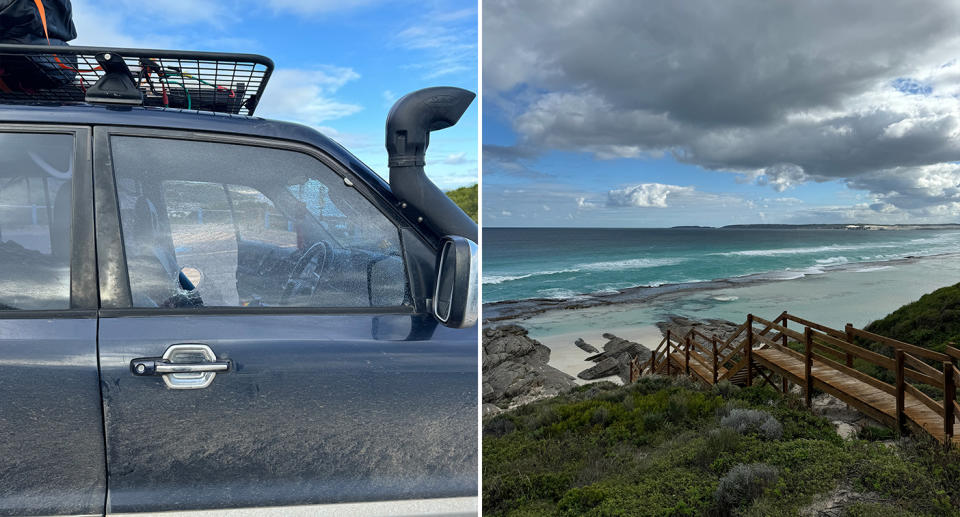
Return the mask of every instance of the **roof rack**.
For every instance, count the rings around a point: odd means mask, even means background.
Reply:
[[[0,104],[97,103],[136,105],[201,110],[237,114],[244,108],[252,116],[275,66],[271,59],[260,55],[248,54],[94,47],[0,44]]]

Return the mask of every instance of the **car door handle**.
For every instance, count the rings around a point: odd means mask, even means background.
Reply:
[[[217,360],[216,356],[210,347],[204,344],[192,343],[170,345],[161,357],[140,358],[132,360],[130,364],[131,372],[136,376],[162,376],[167,387],[173,389],[191,389],[204,388],[210,385],[218,372],[222,373],[230,370],[230,361]]]
[[[145,359],[135,359],[132,363],[133,373],[138,376],[145,376],[181,373],[222,372],[229,370],[229,362],[224,361],[197,363],[171,363],[167,360],[159,358],[147,358]]]

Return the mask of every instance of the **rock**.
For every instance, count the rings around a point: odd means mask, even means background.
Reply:
[[[635,343],[610,334],[603,334],[603,337],[609,341],[603,346],[604,352],[586,359],[596,362],[596,365],[578,373],[578,377],[585,380],[593,380],[613,375],[618,375],[624,383],[628,383],[630,379],[630,363],[633,359],[637,359],[641,362],[647,361],[651,355],[651,351],[639,343]]]
[[[483,337],[482,370],[483,374],[482,391],[482,399],[485,407],[484,414],[488,414],[487,404],[501,408],[505,408],[558,394],[576,386],[574,378],[548,365],[550,354],[549,348],[528,337],[527,330],[517,325],[505,325],[500,327],[484,329]]]
[[[837,434],[844,439],[851,439],[856,437],[859,433],[859,429],[853,425],[848,423],[842,422],[834,422]]]
[[[585,380],[592,380],[617,374],[620,366],[619,360],[615,357],[605,357],[599,361],[596,365],[578,373],[578,377]]]
[[[839,517],[845,514],[846,508],[856,503],[876,503],[884,501],[877,493],[863,493],[854,491],[848,486],[841,486],[830,492],[816,497],[812,503],[804,507],[799,510],[799,515],[806,517]]]
[[[719,340],[724,341],[734,334],[739,327],[739,324],[727,320],[715,319],[709,319],[700,321],[678,316],[670,316],[667,321],[657,323],[658,328],[665,334],[669,330],[673,336],[680,337],[684,336],[693,328],[705,335],[709,336],[716,335]]]
[[[866,416],[837,398],[822,392],[811,399],[811,411],[815,414],[830,420],[839,435],[844,438],[855,438],[865,426],[883,426],[880,423]]]
[[[503,410],[494,404],[488,403],[483,403],[482,406],[482,416],[485,418],[489,416],[493,416],[502,412]]]
[[[593,346],[585,342],[582,338],[578,338],[575,342],[575,345],[586,352],[589,353],[595,354],[599,352],[599,350]]]

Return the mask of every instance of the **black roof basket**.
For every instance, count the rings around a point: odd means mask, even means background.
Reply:
[[[40,104],[97,103],[179,108],[240,114],[242,109],[252,116],[275,66],[268,57],[250,54],[93,47],[0,44],[0,104]]]

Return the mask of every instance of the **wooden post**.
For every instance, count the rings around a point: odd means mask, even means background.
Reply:
[[[747,373],[746,374],[746,386],[748,387],[752,385],[753,378],[752,365],[753,334],[753,315],[748,313],[747,320],[747,325],[746,348],[745,352]]]
[[[712,338],[712,344],[713,366],[713,384],[716,384],[718,381],[718,350],[717,339],[715,335]]]
[[[671,368],[671,362],[670,357],[671,335],[670,330],[667,330],[666,337],[666,373],[669,377]]]
[[[897,428],[898,432],[902,432],[905,427],[904,398],[905,394],[904,361],[904,354],[903,350],[895,350],[896,362],[896,412]]]
[[[782,377],[782,393],[786,394],[789,390],[789,384],[788,379],[785,374]]]
[[[845,327],[846,337],[847,342],[853,344],[854,342],[853,327],[851,323],[847,323]],[[846,352],[846,366],[852,368],[853,366],[853,356],[850,352]]]
[[[944,361],[943,365],[944,377],[944,423],[945,443],[949,449],[952,445],[952,439],[954,435],[954,431],[955,409],[954,402],[956,398],[956,380],[954,374],[954,369],[952,361]]]
[[[813,355],[812,349],[813,347],[812,330],[810,327],[806,327],[804,332],[805,350],[805,402],[808,408],[812,405],[813,377],[812,369]]]
[[[788,322],[787,316],[787,312],[785,310],[781,315],[780,319],[781,321],[781,325],[785,328],[787,328]],[[785,332],[782,335],[782,346],[787,349],[788,343],[788,338]]]
[[[690,365],[689,367],[690,359],[690,335],[688,334],[685,338],[685,375],[690,375]]]

